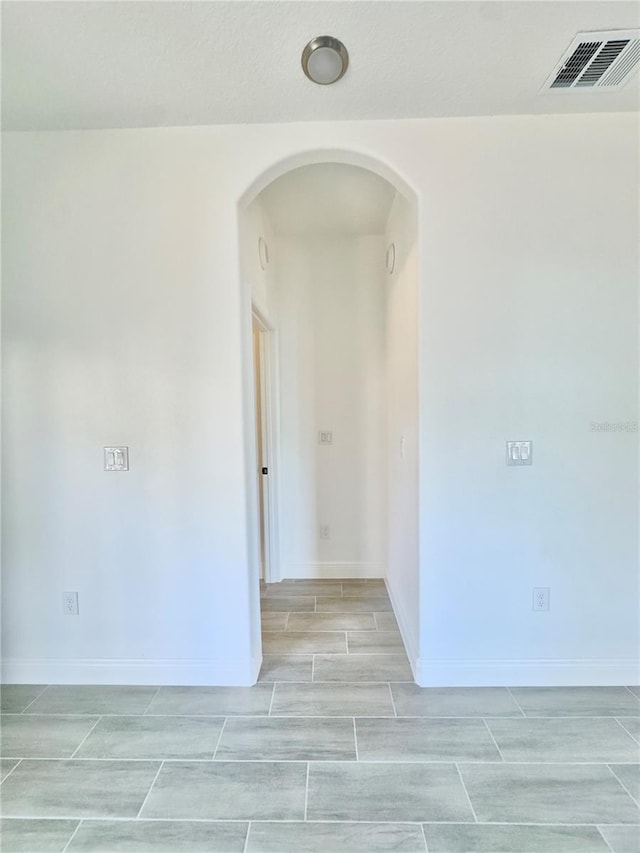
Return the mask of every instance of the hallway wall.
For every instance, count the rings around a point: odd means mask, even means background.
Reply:
[[[381,236],[326,237],[314,239],[279,238],[277,244],[277,289],[280,360],[281,448],[281,552],[283,577],[384,577],[386,565],[386,487],[384,371],[384,307],[383,272],[384,244]],[[332,445],[319,445],[318,432],[332,431]],[[329,526],[329,539],[320,538],[320,526]]]

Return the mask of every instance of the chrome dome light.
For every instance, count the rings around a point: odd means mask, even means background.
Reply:
[[[303,50],[301,62],[305,75],[314,82],[320,85],[330,85],[340,79],[345,73],[348,67],[349,59],[347,50],[343,43],[331,36],[320,36],[311,40]]]

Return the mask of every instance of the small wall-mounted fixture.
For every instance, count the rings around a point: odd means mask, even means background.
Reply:
[[[395,258],[396,252],[394,243],[391,243],[387,249],[385,260],[385,266],[389,274],[393,274],[395,267]]]
[[[263,238],[264,237],[259,237],[258,242],[258,249],[260,264],[263,271],[268,266],[269,262],[269,252],[267,244]]]
[[[507,448],[506,465],[511,466],[532,465],[532,441],[527,440],[525,441],[507,441]]]
[[[127,446],[112,447],[104,447],[104,471],[129,471],[129,450]]]
[[[347,50],[343,43],[331,36],[320,36],[311,40],[304,48],[301,60],[303,71],[310,80],[320,85],[329,85],[336,82],[345,74],[349,64],[349,58]]]

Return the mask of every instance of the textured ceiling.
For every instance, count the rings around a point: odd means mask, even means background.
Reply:
[[[396,190],[386,181],[368,170],[349,165],[329,163],[308,166],[293,170],[273,182],[259,195],[264,209],[276,234],[286,236],[341,236],[359,234],[383,234]]]
[[[232,0],[228,2],[74,2],[7,0],[2,1],[2,112],[4,129],[62,129],[395,118],[636,110],[639,103],[638,74],[621,92],[539,95],[540,88],[577,31],[638,27],[640,4],[623,0],[500,2],[388,2],[384,0],[323,0]],[[350,50],[351,64],[345,77],[333,86],[320,88],[303,77],[299,57],[307,40],[322,33],[340,37]]]

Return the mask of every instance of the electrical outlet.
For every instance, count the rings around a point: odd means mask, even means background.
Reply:
[[[322,539],[326,540],[330,539],[330,529],[329,525],[321,525],[320,528],[320,539]]]
[[[79,615],[78,602],[78,592],[63,592],[63,611],[65,615],[75,616]]]
[[[323,430],[318,433],[318,443],[321,445],[331,445],[333,442],[333,435],[332,431]]]
[[[532,609],[535,611],[548,611],[550,606],[550,588],[533,588],[533,604]]]

